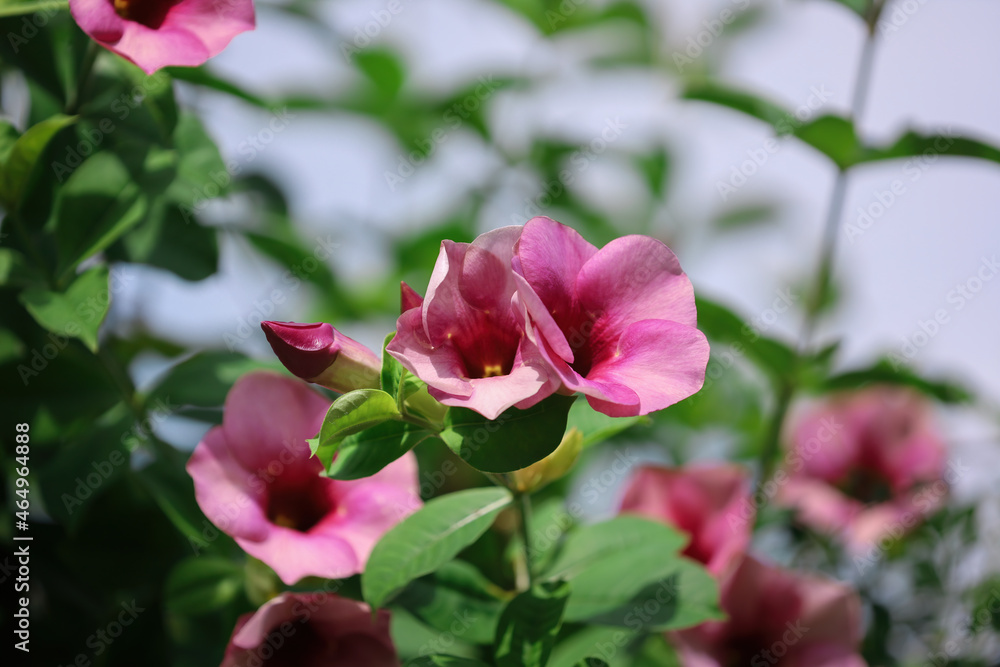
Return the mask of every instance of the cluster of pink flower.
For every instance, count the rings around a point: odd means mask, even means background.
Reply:
[[[643,467],[633,474],[620,507],[622,513],[635,513],[666,522],[690,536],[685,555],[704,564],[720,583],[721,605],[728,616],[727,621],[711,622],[670,634],[685,667],[727,667],[744,664],[823,667],[858,667],[866,664],[857,652],[861,637],[860,602],[856,593],[843,583],[766,564],[747,554],[755,520],[749,473],[739,465],[720,465],[681,468]],[[814,407],[797,422],[785,465],[774,478],[776,502],[796,509],[800,521],[816,530],[838,536],[855,553],[871,548],[884,538],[896,537],[938,508],[943,500],[945,445],[930,426],[926,404],[911,391],[881,387],[836,397]]]
[[[593,408],[613,417],[652,413],[690,395],[701,388],[709,345],[697,328],[692,287],[667,246],[648,237],[624,237],[598,250],[571,229],[544,217],[482,235],[469,245],[444,241],[424,299],[403,283],[401,316],[387,352],[427,385],[430,395],[444,405],[471,408],[492,420],[509,408],[528,408],[556,392],[584,394]],[[209,432],[188,462],[198,501],[208,518],[291,585],[310,575],[336,580],[362,572],[373,546],[392,526],[421,507],[414,456],[409,453],[369,478],[347,482],[326,478],[305,441],[319,431],[330,402],[300,382],[269,373],[253,373],[236,382],[227,400],[223,424]],[[629,484],[621,508],[667,522],[691,536],[685,554],[702,563],[718,580],[726,619],[670,634],[685,667],[728,667],[739,663],[859,667],[860,601],[845,584],[764,564],[748,554],[758,496],[751,496],[748,472],[736,465],[639,469]],[[908,528],[941,505],[943,490],[927,495],[929,484],[942,483],[945,448],[929,424],[926,403],[908,390],[877,388],[833,398],[808,410],[797,421],[784,463],[762,492],[776,502],[795,508],[802,523],[838,536],[852,549],[864,549],[902,524]],[[285,593],[242,619],[235,630],[223,665],[241,665],[282,643],[287,664],[398,665],[384,612],[373,618],[368,606],[327,593]],[[264,332],[280,360],[296,376],[340,392],[379,387],[381,362],[377,354],[326,324],[263,323]]]

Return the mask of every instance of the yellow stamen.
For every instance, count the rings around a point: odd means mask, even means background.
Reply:
[[[483,377],[491,377],[503,375],[503,367],[499,364],[493,364],[489,365],[485,365],[483,371]]]

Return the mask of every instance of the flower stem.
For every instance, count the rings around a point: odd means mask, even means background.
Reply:
[[[520,529],[526,578],[526,585],[523,590],[530,589],[534,583],[534,576],[531,563],[532,546],[531,531],[531,527],[532,507],[529,493],[522,493],[517,495],[516,500],[520,513]]]
[[[797,347],[796,364],[808,354],[819,318],[824,306],[832,279],[839,228],[845,202],[848,182],[848,169],[838,169],[825,221],[817,272],[810,295],[806,304],[806,311]],[[760,475],[758,479],[757,492],[761,491],[774,472],[780,444],[782,426],[796,391],[795,376],[799,371],[795,368],[791,377],[782,380],[778,389],[777,403],[768,427],[760,454]],[[870,0],[865,18],[867,29],[865,39],[860,57],[851,99],[851,120],[856,123],[864,111],[870,87],[876,43],[875,37],[879,18],[884,5],[884,0]]]
[[[78,111],[82,103],[85,89],[90,80],[92,71],[98,55],[103,48],[95,42],[90,41],[81,63],[75,87],[70,93],[67,100],[66,111],[66,115],[75,115]]]
[[[63,0],[42,0],[44,1],[29,3],[13,3],[0,5],[0,18],[40,12],[67,10],[69,6],[67,1]]]

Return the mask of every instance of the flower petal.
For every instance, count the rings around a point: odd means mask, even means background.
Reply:
[[[255,29],[255,12],[252,0],[182,0],[170,8],[162,27],[187,31],[199,39],[206,47],[210,57],[219,54],[237,34]]]
[[[520,272],[538,296],[554,313],[557,322],[564,312],[559,309],[568,307],[575,301],[577,277],[584,265],[598,252],[597,248],[588,242],[575,230],[546,217],[535,217],[525,224],[517,248]]]
[[[643,415],[662,409],[696,393],[703,386],[709,354],[709,346],[704,334],[692,327],[675,322],[662,320],[643,320],[627,327],[621,337],[614,356],[599,363],[587,374],[587,381],[598,384],[623,386],[635,392],[639,398],[639,403],[622,405],[590,396],[588,400],[594,409],[614,417]]]
[[[115,12],[113,4],[107,0],[73,0],[70,4],[70,10],[73,17],[82,30],[96,41],[105,45],[114,44],[122,38],[126,22]]]
[[[198,36],[182,28],[162,26],[156,30],[132,21],[125,21],[122,36],[117,42],[104,44],[108,48],[131,61],[150,75],[165,66],[197,66],[203,64],[212,54]]]
[[[255,474],[241,466],[232,455],[222,428],[216,427],[209,431],[195,449],[186,465],[187,472],[193,478],[197,502],[208,519],[225,532],[234,536],[254,540],[264,539],[269,530],[269,524],[262,508],[264,500],[264,484],[254,485],[247,483]]]
[[[232,455],[249,471],[265,470],[277,461],[286,470],[298,469],[304,474],[318,474],[322,467],[318,459],[312,458],[306,440],[315,436],[321,426],[330,402],[310,389],[303,382],[268,372],[255,372],[243,376],[236,382],[227,397],[223,420],[223,427]]]
[[[360,573],[363,569],[355,551],[348,541],[340,535],[311,531],[306,533],[272,524],[265,539],[258,541],[235,537],[236,541],[242,549],[252,556],[268,564],[285,584],[292,585],[309,575],[333,579],[340,579]]]
[[[647,236],[631,235],[613,240],[587,261],[581,268],[575,282],[575,291],[582,310],[600,313],[606,329],[619,330],[636,321],[652,319],[673,321],[696,328],[697,320],[693,289],[673,252],[660,241]]]

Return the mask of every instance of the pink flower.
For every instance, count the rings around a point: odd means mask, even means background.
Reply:
[[[613,417],[644,415],[666,407],[696,393],[703,385],[709,353],[706,337],[696,329],[696,310],[692,287],[674,254],[662,243],[650,237],[634,235],[618,238],[599,250],[570,228],[547,218],[537,216],[524,226],[512,265],[518,276],[518,293],[528,311],[532,331],[542,354],[561,379],[565,391],[584,393],[594,409]]]
[[[196,499],[210,521],[235,539],[246,552],[269,565],[289,585],[308,575],[339,579],[361,572],[376,541],[400,520],[420,507],[415,460],[410,453],[371,477],[347,482],[321,477],[322,464],[312,456],[306,440],[319,431],[329,403],[301,382],[270,373],[255,372],[238,379],[227,397],[222,425],[209,431],[195,449],[186,467],[194,480]]]
[[[255,28],[255,15],[252,0],[70,0],[70,9],[74,19],[84,32],[101,45],[136,64],[148,74],[167,66],[199,66],[222,51],[236,35]]]
[[[261,326],[272,349],[285,367],[295,375],[309,382],[321,385],[340,393],[363,388],[378,388],[381,363],[380,357],[363,345],[344,335],[326,323],[303,324],[284,322],[264,321]]]
[[[389,612],[383,609],[373,618],[371,610],[366,604],[324,593],[285,593],[267,602],[252,614],[245,614],[238,619],[220,667],[256,667],[263,664],[272,667],[325,667],[333,665],[349,665],[353,667],[397,667],[400,663],[389,633]]]
[[[797,508],[799,520],[819,531],[840,535],[853,551],[862,551],[887,534],[897,538],[943,505],[948,486],[943,480],[946,464],[946,447],[933,426],[928,405],[920,396],[908,389],[877,387],[855,393],[839,395],[809,410],[794,427],[786,471],[790,478],[780,489],[777,499],[784,504]]]
[[[472,244],[443,241],[423,302],[407,285],[402,290],[403,307],[410,306],[397,321],[397,334],[386,349],[405,367],[428,385],[431,396],[446,405],[470,408],[493,420],[512,405],[526,409],[553,393],[558,384],[532,340],[525,335],[524,317],[513,302],[517,291],[511,261],[521,228],[512,226],[495,230],[479,236]]]
[[[752,510],[747,516],[743,512],[749,507],[750,481],[746,469],[733,465],[716,465],[708,467],[672,468],[653,466],[642,467],[635,472],[628,483],[620,508],[621,513],[634,513],[669,524],[690,536],[690,541],[683,554],[705,565],[715,577],[722,577],[732,569],[746,551],[750,541],[754,520]]]
[[[720,604],[729,617],[726,621],[713,621],[671,634],[683,667],[737,667],[764,665],[776,667],[865,667],[866,663],[857,652],[861,637],[860,601],[856,593],[842,584],[819,577],[811,577],[763,564],[746,556],[722,587]]]

